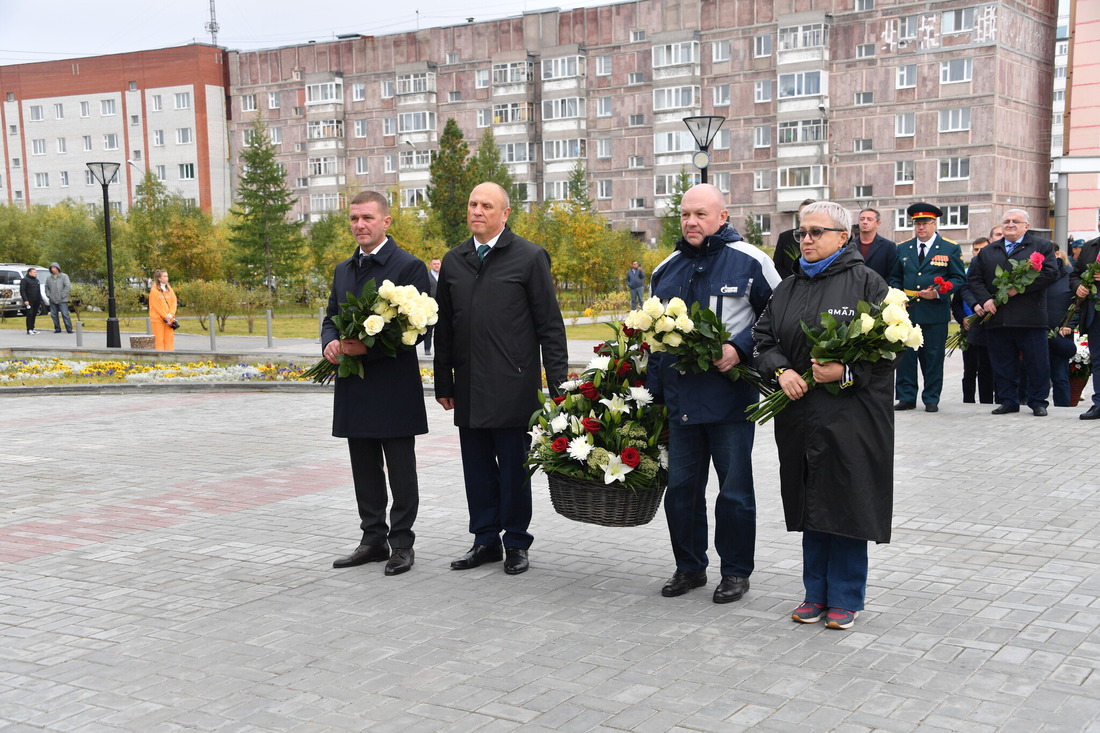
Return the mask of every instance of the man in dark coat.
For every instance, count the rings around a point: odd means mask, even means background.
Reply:
[[[992,368],[989,359],[985,335],[980,325],[975,322],[969,328],[967,335],[967,347],[962,353],[963,364],[962,389],[964,403],[975,403],[975,396],[983,404],[992,404],[994,400]],[[967,328],[966,319],[973,315],[973,309],[966,301],[967,286],[964,282],[962,287],[955,291],[951,303],[952,315],[961,328]],[[972,261],[983,248],[989,244],[989,238],[979,236],[972,244]]]
[[[415,349],[400,349],[395,357],[388,356],[380,349],[368,350],[360,339],[343,339],[331,318],[339,313],[348,293],[359,295],[371,279],[379,288],[386,279],[398,286],[413,285],[425,294],[429,288],[426,268],[420,260],[398,247],[386,232],[392,221],[386,196],[366,190],[352,199],[349,211],[352,232],[359,246],[353,256],[337,265],[321,338],[325,358],[337,364],[340,354],[359,356],[364,368],[364,378],[354,375],[335,379],[333,436],[347,438],[362,532],[361,544],[350,555],[337,559],[332,566],[340,568],[387,560],[385,575],[403,574],[412,567],[414,559],[412,527],[418,511],[418,487],[415,452],[415,436],[428,432],[423,390]],[[386,521],[387,492],[386,472],[393,498],[388,529]]]
[[[984,326],[987,332],[987,343],[994,374],[996,398],[1000,405],[991,412],[998,415],[1019,412],[1021,397],[1019,386],[1019,363],[1021,356],[1027,372],[1026,402],[1036,416],[1047,416],[1050,381],[1046,291],[1059,277],[1052,241],[1028,233],[1029,213],[1019,209],[1008,209],[1002,222],[1004,236],[985,247],[971,263],[967,277],[968,301],[977,315],[992,314]],[[1032,253],[1039,253],[1044,259],[1039,277],[1023,292],[1011,293],[1005,304],[999,306],[994,303],[996,269],[1010,270],[1018,261],[1030,259]]]
[[[42,302],[41,284],[37,277],[37,269],[31,266],[20,282],[20,299],[23,304],[27,334],[35,335],[39,334],[35,329],[35,321]]]
[[[907,214],[912,219],[916,236],[898,245],[896,261],[888,282],[890,286],[902,290],[911,297],[917,297],[909,306],[911,322],[921,325],[924,342],[918,349],[905,349],[901,354],[896,376],[896,410],[915,409],[917,397],[917,368],[919,364],[924,383],[921,396],[926,412],[937,412],[943,383],[943,371],[948,325],[951,318],[951,291],[940,292],[940,286],[934,281],[938,277],[951,284],[951,290],[961,287],[965,281],[965,272],[959,245],[937,233],[938,218],[943,214],[938,207],[921,201],[908,207]]]
[[[878,230],[881,223],[880,213],[876,209],[866,208],[860,211],[857,221],[858,229],[858,236],[856,243],[866,266],[880,275],[884,281],[888,281],[897,257],[897,245],[892,241],[878,234]]]
[[[1096,311],[1097,296],[1092,294],[1082,281],[1083,272],[1088,265],[1100,259],[1100,236],[1083,244],[1075,260],[1074,269],[1071,275],[1071,287],[1077,297],[1086,299],[1078,306],[1079,329],[1082,334],[1087,334],[1090,354],[1090,363],[1095,367],[1100,365],[1100,312]],[[1100,368],[1094,368],[1092,375],[1092,384],[1093,388],[1092,403],[1088,410],[1080,415],[1080,419],[1089,420],[1100,419]],[[1090,283],[1095,289],[1099,283]],[[1098,228],[1100,228],[1100,215],[1098,215]]]
[[[431,259],[428,272],[429,282],[429,294],[433,299],[437,297],[439,271],[441,267],[441,259],[437,257]],[[423,341],[425,355],[431,355],[431,350],[433,339],[434,325],[429,325]]]
[[[784,279],[795,272],[795,264],[801,255],[799,246],[794,237],[794,229],[781,232],[778,237],[773,257],[773,263],[780,278]],[[799,206],[795,221],[795,229],[799,226],[799,218],[804,208],[815,201],[813,199],[806,199]]]
[[[452,410],[459,433],[473,547],[450,566],[457,571],[504,559],[505,573],[518,574],[528,570],[528,551],[533,539],[528,530],[531,518],[531,484],[524,463],[529,444],[527,429],[532,413],[540,407],[536,397],[542,385],[541,360],[552,395],[566,378],[568,358],[564,324],[551,275],[549,255],[542,248],[514,234],[506,225],[510,211],[507,191],[494,183],[481,183],[469,194],[468,224],[473,236],[444,255],[438,288],[439,318],[435,333],[435,398],[447,410]]]

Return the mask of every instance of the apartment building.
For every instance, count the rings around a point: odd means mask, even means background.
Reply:
[[[66,199],[101,205],[102,191],[86,167],[89,161],[113,161],[122,165],[107,195],[114,210],[126,210],[133,204],[135,189],[146,171],[153,171],[171,190],[217,216],[224,215],[231,203],[226,101],[229,89],[224,50],[204,44],[88,58],[0,66],[0,118],[3,160],[0,169],[0,203],[29,206],[57,204]]]

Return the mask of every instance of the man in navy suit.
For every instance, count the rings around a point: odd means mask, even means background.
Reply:
[[[875,208],[865,208],[859,212],[858,223],[859,234],[856,243],[867,267],[879,274],[884,281],[888,281],[896,261],[897,255],[897,245],[893,242],[878,234],[878,230],[881,223],[880,213]]]

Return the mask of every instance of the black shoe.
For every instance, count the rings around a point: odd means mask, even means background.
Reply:
[[[66,333],[71,334],[75,333],[74,332],[73,330],[67,330]]]
[[[526,549],[512,548],[505,548],[506,557],[504,564],[504,571],[511,575],[520,574],[527,571],[529,567],[528,551]]]
[[[56,329],[52,332],[57,333],[61,333],[61,331],[60,329]]]
[[[902,411],[915,409],[915,403],[903,401],[900,401],[895,404],[893,409],[896,411]]]
[[[749,589],[749,579],[744,577],[728,576],[723,575],[721,581],[714,591],[713,600],[716,603],[728,603],[740,600]]]
[[[395,548],[385,567],[384,572],[386,576],[398,575],[406,572],[411,569],[414,563],[414,550],[411,548]]]
[[[695,588],[703,586],[707,583],[707,576],[705,571],[693,573],[677,570],[674,574],[666,583],[663,587],[661,593],[665,597],[674,597],[682,595]]]
[[[929,413],[934,413],[938,412],[938,404],[925,404],[925,411]]]
[[[1084,413],[1079,416],[1079,419],[1084,420],[1089,420],[1100,419],[1100,406],[1093,405]]]
[[[1002,404],[990,412],[994,415],[999,415],[1019,412],[1019,405],[1010,405]]]
[[[457,570],[477,568],[482,564],[488,562],[495,562],[503,560],[503,548],[499,545],[494,546],[478,545],[475,544],[465,555],[451,563],[450,567]]]
[[[1043,406],[1036,406],[1031,408],[1034,416],[1047,416],[1048,414],[1047,408]]]
[[[378,562],[387,560],[390,556],[389,546],[386,543],[381,545],[360,545],[350,554],[344,557],[339,558],[333,562],[333,568],[344,568],[356,566],[371,562]]]

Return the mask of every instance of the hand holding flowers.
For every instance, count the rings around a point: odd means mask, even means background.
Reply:
[[[945,344],[948,357],[958,348],[966,349],[968,345],[968,332],[975,323],[985,323],[996,311],[996,307],[1007,303],[1010,297],[1024,293],[1038,278],[1042,270],[1045,258],[1041,252],[1032,252],[1027,260],[1013,261],[1013,266],[1007,270],[998,265],[995,270],[993,302],[994,306],[983,313],[977,313],[966,318],[964,326],[948,337]]]
[[[1081,274],[1081,282],[1074,300],[1071,304],[1059,329],[1053,329],[1048,333],[1048,337],[1054,337],[1063,328],[1067,328],[1083,302],[1089,297],[1094,297],[1094,309],[1100,312],[1100,298],[1096,298],[1097,290],[1097,277],[1100,273],[1100,260],[1087,264]],[[1086,291],[1084,295],[1080,295],[1082,289]]]

